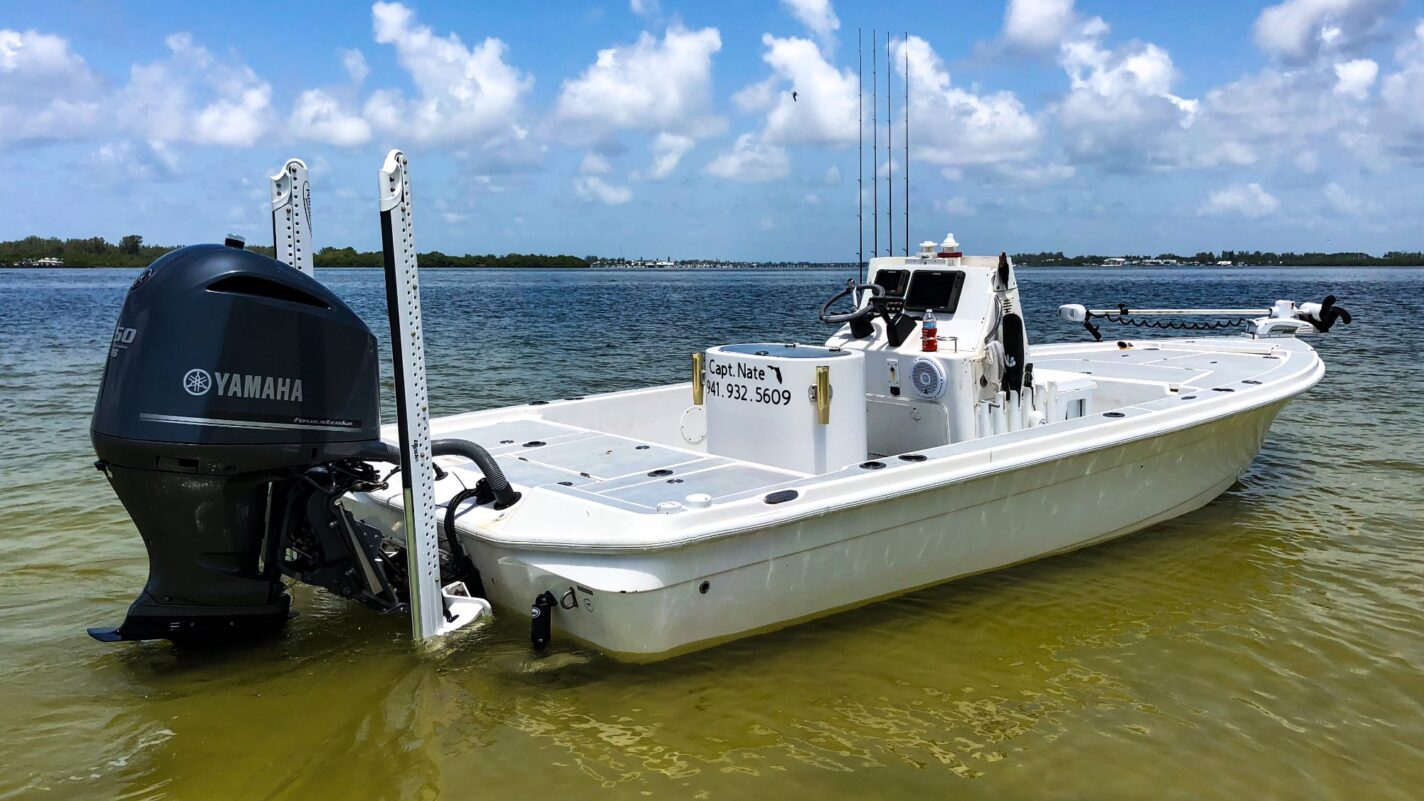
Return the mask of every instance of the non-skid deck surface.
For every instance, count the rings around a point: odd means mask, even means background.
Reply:
[[[521,490],[539,486],[558,488],[632,511],[653,511],[663,502],[685,503],[689,495],[706,494],[711,501],[728,500],[801,478],[800,474],[606,434],[582,428],[532,419],[526,419],[440,432],[440,436],[477,442],[490,451],[511,483]],[[467,462],[451,460],[445,467],[458,475],[461,485],[472,486],[480,477],[479,471]],[[454,490],[443,492],[437,487],[437,496],[442,503]]]
[[[1136,347],[1126,350],[1085,350],[1081,352],[1057,351],[1050,355],[1032,358],[1035,368],[1077,372],[1104,379],[1128,379],[1165,382],[1204,388],[1223,386],[1249,379],[1254,379],[1282,365],[1282,360],[1267,357],[1268,345],[1250,352],[1205,351],[1187,347],[1174,347],[1165,344],[1160,347]]]

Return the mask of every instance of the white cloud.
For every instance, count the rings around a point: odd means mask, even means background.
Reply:
[[[775,104],[778,92],[782,91],[779,76],[773,75],[761,81],[747,86],[737,92],[733,96],[733,101],[744,113],[755,113],[767,110]]]
[[[613,184],[603,177],[611,173],[613,169],[607,158],[595,152],[588,152],[582,159],[579,169],[580,174],[573,179],[573,187],[578,195],[587,200],[594,200],[609,205],[621,205],[630,201],[633,193],[630,187]]]
[[[830,49],[834,47],[836,31],[840,28],[840,22],[831,5],[830,0],[782,0],[782,5],[817,38],[824,48]]]
[[[632,197],[631,187],[614,185],[597,176],[590,175],[575,177],[574,184],[575,189],[582,198],[596,200],[607,205],[621,205],[630,201]]]
[[[635,14],[645,16],[650,16],[658,14],[660,10],[660,5],[658,0],[630,0],[629,5],[631,11]]]
[[[1206,200],[1198,210],[1198,215],[1213,216],[1238,216],[1250,219],[1256,219],[1275,213],[1279,208],[1280,204],[1278,199],[1264,190],[1259,183],[1237,183],[1210,193]]]
[[[802,200],[806,205],[815,206],[819,206],[821,203],[821,199],[818,193],[812,192],[808,192],[803,195]]]
[[[564,83],[554,109],[552,120],[556,137],[574,142],[606,138],[623,129],[656,133],[649,144],[652,163],[647,173],[657,180],[669,175],[698,139],[720,132],[724,123],[711,112],[712,56],[721,49],[721,35],[714,27],[694,31],[672,25],[660,40],[645,31],[634,44],[600,50],[594,63],[579,76]]]
[[[343,66],[352,82],[358,85],[362,83],[369,74],[369,69],[363,53],[356,49],[346,49],[341,51]]]
[[[403,4],[378,2],[372,6],[373,29],[377,43],[394,45],[399,64],[408,72],[418,96],[408,99],[400,91],[387,89],[373,93],[362,112],[374,128],[399,134],[406,140],[442,143],[478,143],[523,138],[527,131],[519,125],[522,98],[532,86],[534,79],[506,62],[506,43],[490,36],[471,49],[455,34],[437,37],[429,27],[415,24],[414,13]]]
[[[817,44],[804,38],[779,38],[766,34],[761,38],[766,49],[763,58],[773,69],[775,76],[789,85],[775,95],[777,99],[767,115],[764,128],[764,138],[771,144],[849,144],[857,140],[857,77],[851,69],[840,70],[826,60]]]
[[[166,38],[165,43],[171,55],[166,59],[132,67],[129,82],[114,101],[120,124],[149,140],[241,147],[253,146],[274,127],[275,116],[271,106],[271,85],[244,64],[222,62],[184,33],[176,33]]]
[[[1109,29],[1100,18],[1083,23],[1060,47],[1060,63],[1071,81],[1069,94],[1058,103],[1054,111],[1070,152],[1082,159],[1130,169],[1160,160],[1163,140],[1175,130],[1192,126],[1201,104],[1171,92],[1178,75],[1169,53],[1154,43],[1133,42],[1111,48],[1102,43]]]
[[[1367,209],[1364,201],[1358,197],[1351,194],[1338,183],[1330,182],[1324,187],[1323,192],[1331,207],[1338,212],[1349,215],[1357,215],[1362,213]]]
[[[958,195],[945,200],[935,200],[932,206],[936,212],[949,217],[958,218],[972,217],[977,216],[977,209],[963,196]]]
[[[822,180],[825,185],[832,186],[839,184],[841,180],[841,174],[840,170],[837,166],[833,165],[827,169]]]
[[[587,175],[605,175],[612,173],[612,166],[606,157],[595,152],[590,152],[585,154],[580,165],[580,173]]]
[[[1419,20],[1412,40],[1399,48],[1396,58],[1398,70],[1386,76],[1381,82],[1380,96],[1385,113],[1382,117],[1385,137],[1389,140],[1394,151],[1415,163],[1424,163],[1424,20]]]
[[[90,174],[121,182],[170,180],[176,177],[179,160],[169,147],[160,141],[124,141],[105,143],[83,161]]]
[[[726,179],[744,182],[765,182],[784,178],[789,172],[789,160],[784,148],[766,143],[756,134],[749,133],[740,135],[731,150],[717,156],[705,168],[709,174]]]
[[[1379,73],[1379,66],[1374,60],[1362,58],[1336,64],[1334,70],[1337,80],[1334,93],[1347,96],[1360,100],[1366,99]]]
[[[1027,49],[1038,50],[1056,47],[1063,38],[1074,19],[1074,0],[1010,0],[1005,13],[1003,36],[1010,43]]]
[[[1303,61],[1326,49],[1340,50],[1351,47],[1374,31],[1394,4],[1394,0],[1286,0],[1262,10],[1255,23],[1254,30],[1257,45],[1270,54],[1288,60]]]
[[[904,70],[906,51],[909,57],[912,138],[916,158],[938,166],[984,165],[1029,159],[1040,145],[1040,126],[1011,91],[980,95],[955,86],[943,62],[926,41],[917,36],[911,36],[907,43],[896,43],[892,51],[897,70]]]
[[[695,140],[691,137],[663,132],[658,134],[651,143],[652,163],[648,172],[650,178],[660,180],[671,174],[686,153],[690,151],[695,144]]]
[[[564,82],[553,113],[557,124],[598,135],[617,129],[678,132],[695,135],[718,125],[709,117],[712,56],[721,49],[721,36],[715,27],[695,31],[675,26],[668,28],[661,40],[644,31],[635,44],[599,50],[595,62],[576,78]]]
[[[293,134],[301,138],[310,139],[339,146],[353,146],[363,144],[371,139],[371,128],[367,121],[346,107],[334,97],[323,90],[316,89],[302,92],[295,103],[289,122]]]
[[[101,81],[89,68],[83,58],[72,52],[66,39],[32,30],[22,31],[0,28],[0,122],[0,142],[78,138],[88,134],[101,115]]]

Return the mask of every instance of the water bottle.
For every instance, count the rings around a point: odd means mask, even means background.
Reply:
[[[937,322],[931,309],[927,310],[922,321],[922,352],[937,352]]]

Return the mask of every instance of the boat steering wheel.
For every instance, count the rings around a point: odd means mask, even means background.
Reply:
[[[827,300],[820,309],[819,318],[822,323],[839,325],[867,318],[879,313],[882,305],[880,301],[885,295],[885,289],[874,283],[859,284],[852,280],[847,280],[845,288]],[[857,292],[869,292],[870,296],[864,305],[849,312],[839,313],[831,313],[830,308],[845,297],[852,296]]]

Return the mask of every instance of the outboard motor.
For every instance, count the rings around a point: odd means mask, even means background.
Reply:
[[[334,294],[312,278],[276,260],[234,247],[202,244],[170,252],[141,273],[131,287],[118,320],[92,422],[92,439],[98,462],[143,537],[151,565],[147,584],[118,628],[89,630],[100,640],[179,639],[279,628],[288,620],[291,600],[280,579],[284,573],[385,611],[403,607],[404,555],[388,550],[379,533],[355,520],[336,501],[346,492],[376,488],[382,482],[367,460],[396,461],[395,450],[380,441],[377,341],[362,320]]]

